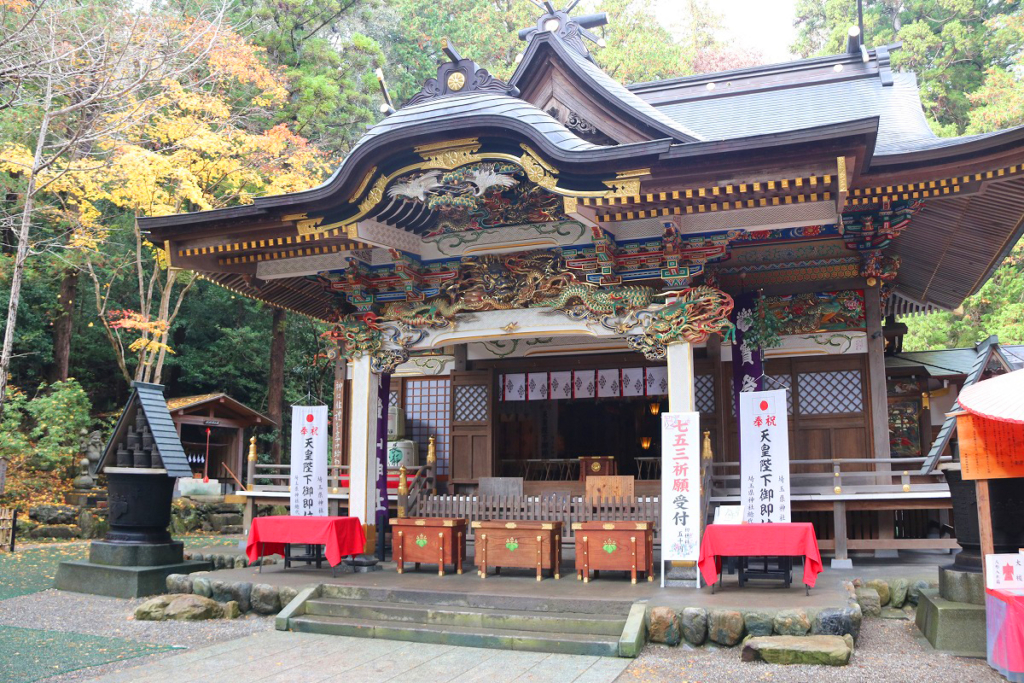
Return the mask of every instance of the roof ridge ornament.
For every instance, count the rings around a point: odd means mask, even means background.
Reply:
[[[421,91],[408,100],[405,106],[411,106],[442,97],[460,95],[476,92],[487,92],[515,97],[519,96],[519,90],[494,76],[470,59],[463,58],[451,43],[450,39],[446,37],[441,40],[441,48],[450,61],[439,64],[436,78],[430,78],[425,82]]]
[[[528,42],[538,33],[550,32],[575,51],[589,60],[594,61],[583,40],[584,37],[601,47],[605,47],[605,40],[588,30],[608,23],[607,12],[572,17],[568,14],[576,7],[580,0],[572,0],[563,10],[556,10],[550,0],[529,0],[535,5],[546,12],[539,19],[535,27],[521,29],[518,33],[519,39]]]

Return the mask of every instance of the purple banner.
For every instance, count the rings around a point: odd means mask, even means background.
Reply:
[[[376,415],[377,419],[376,432],[376,455],[377,509],[375,520],[377,524],[382,524],[388,515],[387,464],[387,439],[388,411],[391,375],[384,373],[374,375],[377,379],[377,398]]]
[[[740,394],[744,392],[759,391],[763,390],[763,367],[760,350],[745,343],[745,332],[750,329],[755,312],[757,296],[757,292],[745,292],[736,297],[732,320],[736,326],[735,340],[732,345],[733,390],[734,414],[739,425],[739,414]]]

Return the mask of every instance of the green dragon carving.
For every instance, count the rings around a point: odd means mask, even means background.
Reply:
[[[566,286],[552,299],[533,304],[532,307],[550,307],[564,313],[570,318],[576,320],[589,320],[601,323],[607,327],[621,333],[637,325],[637,312],[649,306],[652,302],[655,290],[649,286],[629,285],[605,289],[587,283],[574,283]],[[621,314],[626,314],[621,322],[614,322]]]
[[[644,354],[648,359],[657,360],[665,358],[669,344],[683,340],[693,343],[703,343],[715,332],[728,341],[734,340],[735,327],[728,319],[734,305],[733,299],[726,292],[707,286],[699,286],[682,291],[676,301],[653,311],[640,311],[639,316],[644,328],[643,333],[629,337],[627,342],[631,348]]]

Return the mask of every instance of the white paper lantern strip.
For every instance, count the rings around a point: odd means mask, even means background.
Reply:
[[[621,396],[621,377],[619,369],[606,369],[602,370],[598,370],[597,385],[597,396],[603,398]]]
[[[545,372],[541,373],[529,373],[527,376],[528,396],[528,400],[532,401],[539,400],[546,400],[548,397],[548,373]]]
[[[667,367],[650,367],[646,369],[646,395],[651,396],[666,395],[668,390],[668,382]]]
[[[549,395],[552,400],[558,400],[571,399],[573,395],[573,379],[571,371],[549,372]]]
[[[596,395],[596,374],[594,370],[586,370],[582,371],[573,371],[573,382],[574,398],[594,398]]]
[[[512,374],[506,375],[505,384],[505,401],[523,401],[527,400],[527,396],[526,375],[521,373],[519,374]]]
[[[645,374],[643,368],[625,368],[621,370],[622,384],[622,396],[626,397],[645,396]]]

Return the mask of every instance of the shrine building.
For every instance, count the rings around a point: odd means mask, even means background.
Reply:
[[[417,95],[369,129],[326,183],[306,191],[256,199],[251,205],[140,220],[150,241],[165,248],[170,263],[244,296],[329,324],[339,349],[335,453],[334,504],[372,522],[377,422],[373,389],[381,372],[391,375],[390,402],[404,417],[403,437],[416,445],[411,461],[433,468],[415,503],[421,506],[435,487],[449,494],[472,493],[495,477],[522,481],[518,496],[584,495],[587,473],[632,475],[632,497],[656,499],[660,490],[660,413],[696,411],[712,455],[710,503],[740,503],[736,396],[740,390],[787,388],[793,521],[813,521],[821,549],[843,560],[851,553],[952,548],[949,487],[935,468],[950,457],[949,433],[940,429],[965,378],[1003,360],[993,340],[950,371],[901,352],[904,318],[955,308],[985,283],[1024,230],[1024,128],[956,138],[936,138],[925,119],[914,74],[892,70],[889,47],[866,48],[853,39],[845,54],[625,86],[603,72],[590,30],[604,19],[552,11],[521,32],[525,50],[511,79],[502,82],[472,60],[474,46],[443,44],[446,60]],[[266,501],[281,492],[263,486]]]

